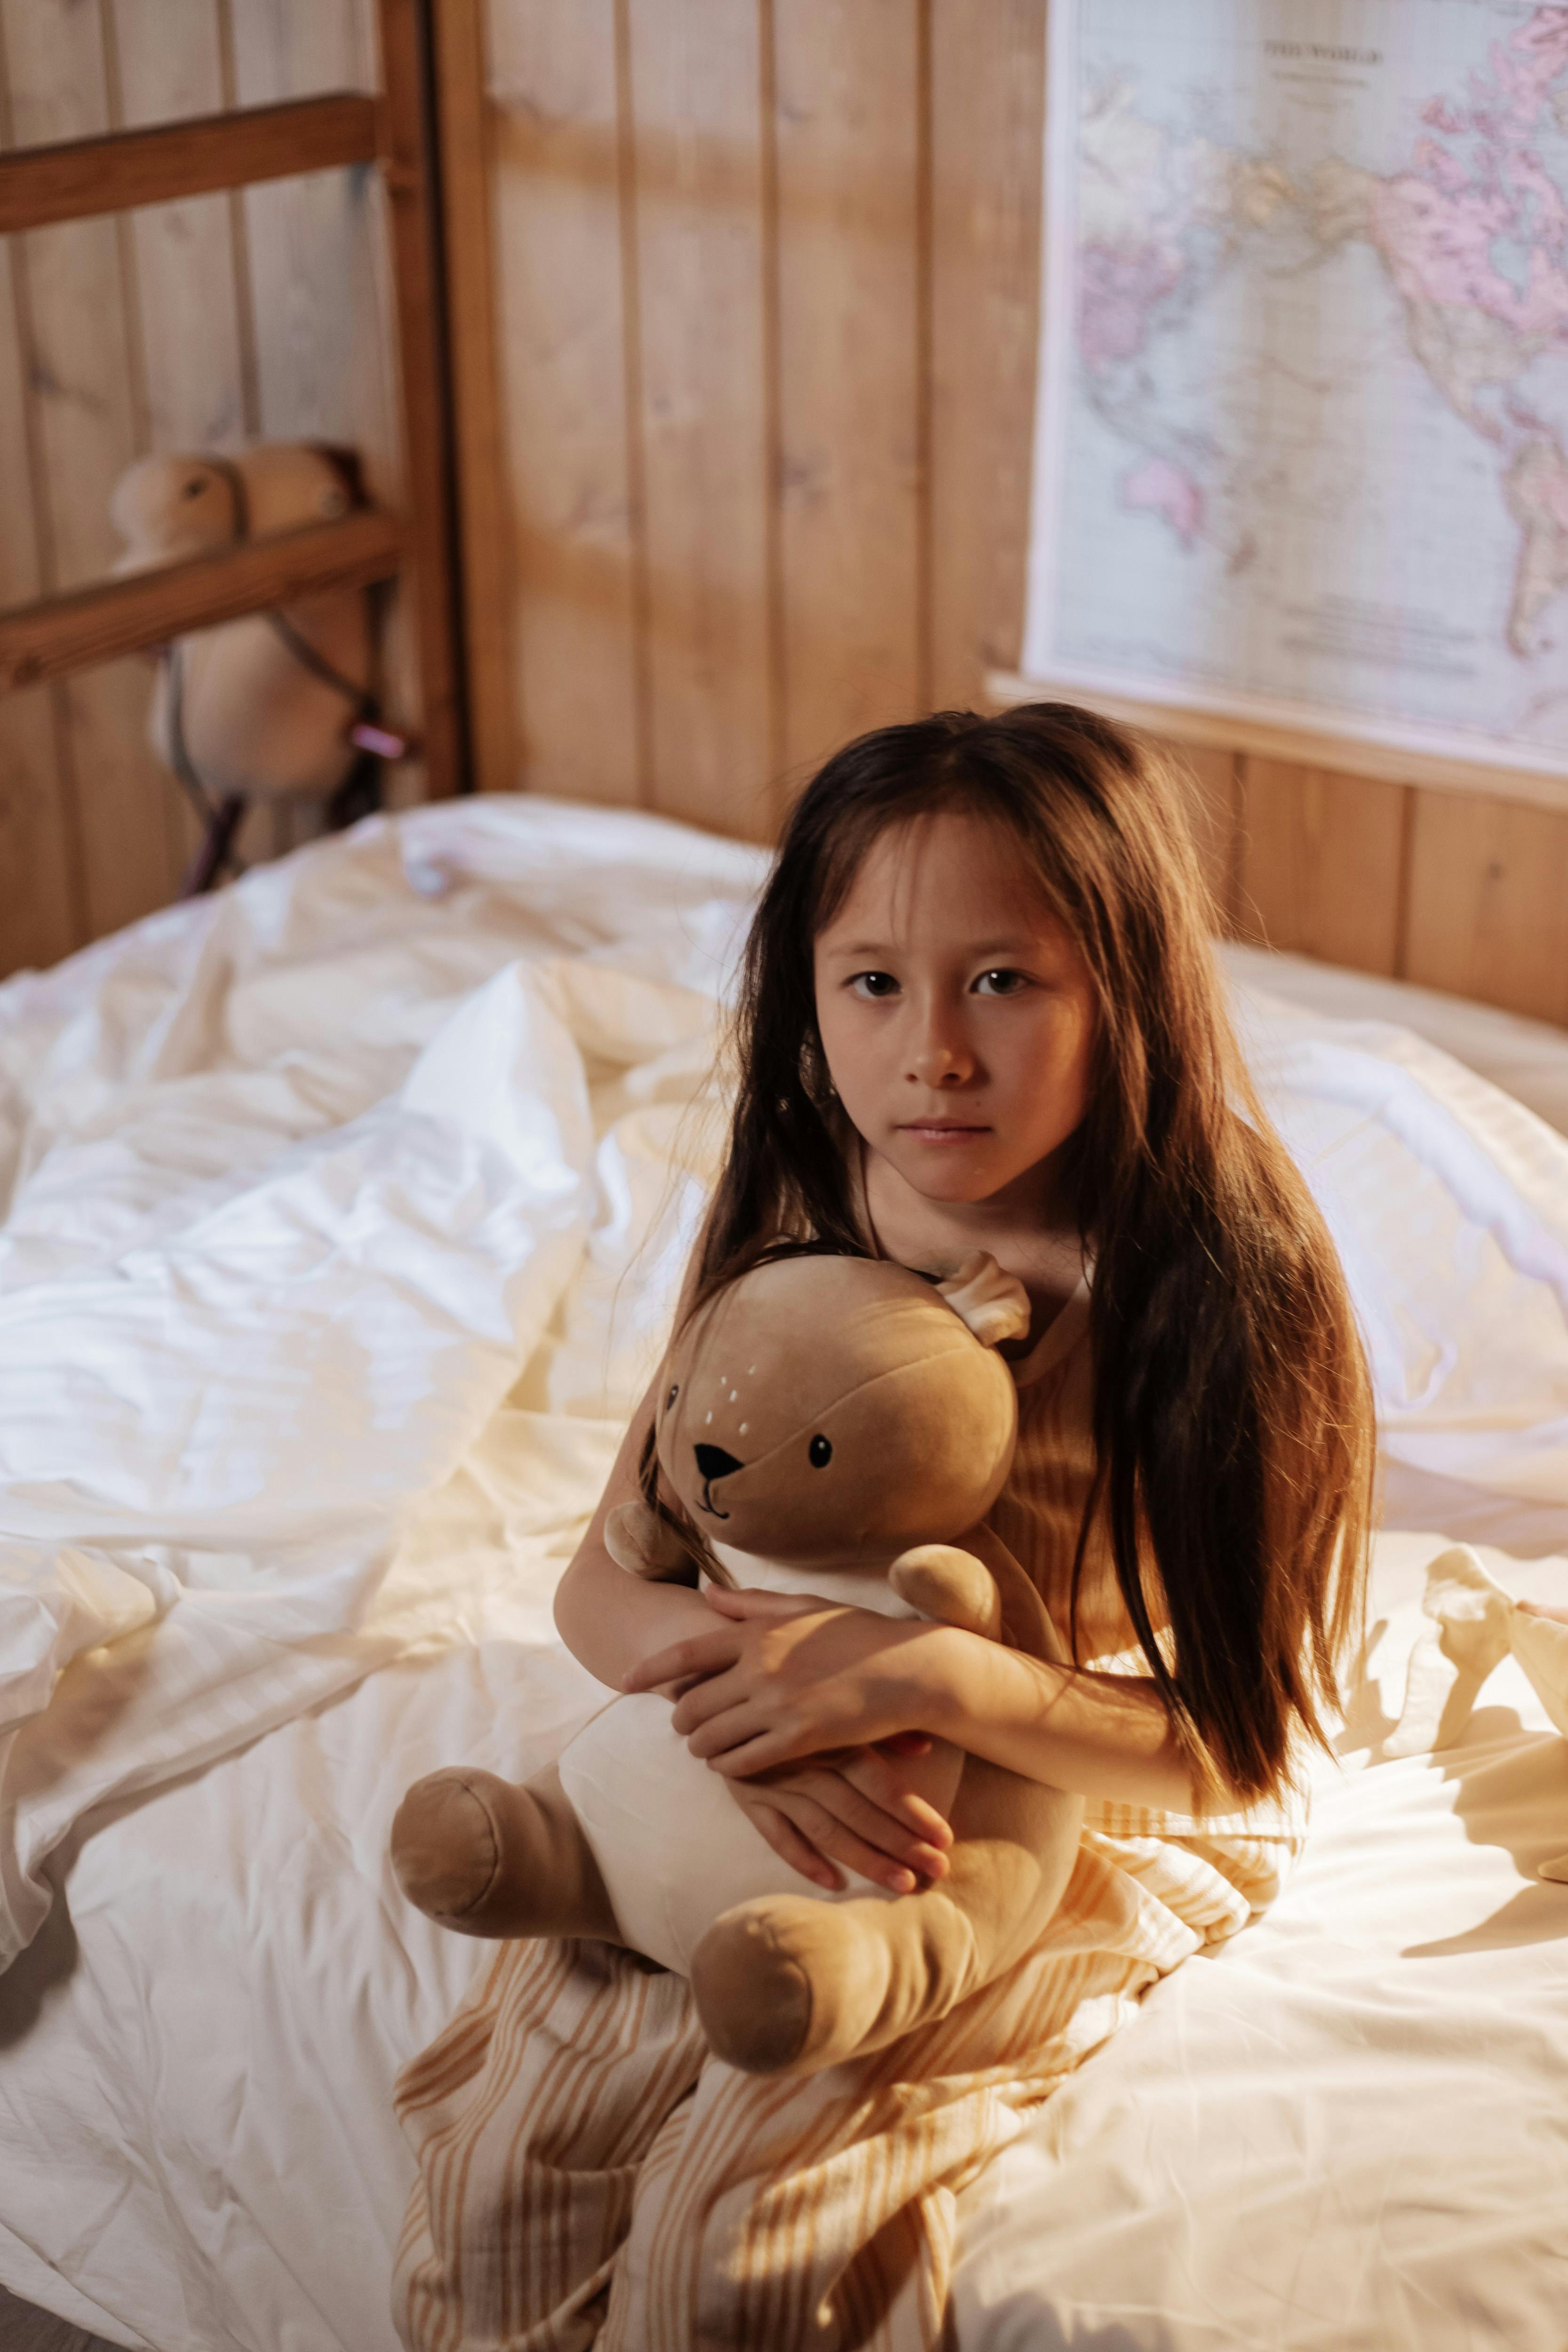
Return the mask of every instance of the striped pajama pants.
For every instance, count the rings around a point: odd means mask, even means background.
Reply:
[[[1027,2124],[1054,2087],[1130,2015],[1148,1985],[1204,1943],[1233,1932],[1279,1884],[1281,1853],[1273,1841],[1213,1843],[1089,1835],[1046,1943],[941,2021],[882,2052],[797,2082],[745,2076],[708,2055],[684,1981],[606,1944],[503,1944],[444,2034],[399,2077],[395,2104],[420,2168],[396,2262],[393,2315],[412,2352],[931,2352],[952,2340],[946,2314],[958,2193]]]

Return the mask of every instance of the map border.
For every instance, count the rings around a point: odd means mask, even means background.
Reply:
[[[1026,594],[1019,672],[1033,686],[1096,693],[1145,705],[1303,734],[1476,770],[1474,789],[1497,791],[1510,773],[1548,779],[1568,786],[1568,752],[1473,730],[1450,730],[1375,719],[1329,701],[1286,700],[1235,689],[1220,692],[1188,686],[1176,677],[1057,660],[1036,666],[1030,658],[1036,645],[1048,639],[1057,609],[1061,507],[1074,345],[1075,174],[1081,93],[1078,68],[1078,26],[1086,0],[1052,0],[1049,11],[1043,141],[1040,330],[1036,373]]]

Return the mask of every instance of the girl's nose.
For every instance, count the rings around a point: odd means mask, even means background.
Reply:
[[[921,1084],[933,1087],[967,1084],[974,1074],[973,1058],[958,1038],[933,1032],[928,1034],[913,1058],[911,1075]]]

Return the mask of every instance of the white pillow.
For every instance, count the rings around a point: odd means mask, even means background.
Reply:
[[[1363,1326],[1376,1391],[1385,1468],[1385,1517],[1393,1525],[1435,1527],[1531,1551],[1568,1549],[1568,1141],[1495,1087],[1409,1031],[1373,1022],[1337,1022],[1304,1013],[1253,987],[1234,990],[1244,1048],[1268,1108],[1308,1178],[1334,1234]]]

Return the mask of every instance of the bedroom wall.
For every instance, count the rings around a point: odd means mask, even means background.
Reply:
[[[441,13],[469,587],[469,628],[480,781],[643,804],[724,830],[766,837],[796,780],[855,729],[980,697],[986,670],[1016,664],[1020,629],[1036,308],[1046,0],[445,0]],[[1202,834],[1226,925],[1240,935],[1568,1023],[1568,815],[1542,807],[1235,756],[1223,749],[1195,753]]]
[[[0,239],[0,605],[99,579],[119,551],[107,501],[120,470],[147,450],[229,445],[245,436],[321,436],[359,447],[374,495],[395,500],[400,485],[396,394],[378,178],[370,171],[319,174]],[[49,961],[172,897],[195,837],[187,804],[143,742],[152,670],[138,656],[0,698],[0,971]],[[26,146],[375,82],[374,0],[0,0],[0,144]],[[253,856],[291,845],[298,812],[254,820],[246,845]],[[407,695],[410,664],[402,619],[394,617],[388,645],[392,693]]]
[[[981,697],[986,671],[1015,664],[1020,631],[1036,308],[1046,0],[442,0],[436,12],[477,781],[643,804],[720,829],[765,838],[811,763],[857,728]],[[375,178],[342,173],[0,241],[0,604],[97,576],[114,556],[107,491],[139,450],[256,433],[321,435],[358,444],[382,496],[398,494],[396,404]],[[1231,755],[1223,748],[1192,754],[1201,833],[1224,922],[1238,934],[1568,1022],[1568,816],[1547,808]],[[142,742],[150,673],[137,659],[0,700],[0,970],[47,961],[169,898],[191,845],[188,814]],[[0,142],[24,143],[374,80],[373,0],[0,0]],[[289,845],[289,821],[253,832],[252,854]],[[410,667],[399,623],[393,686]]]

